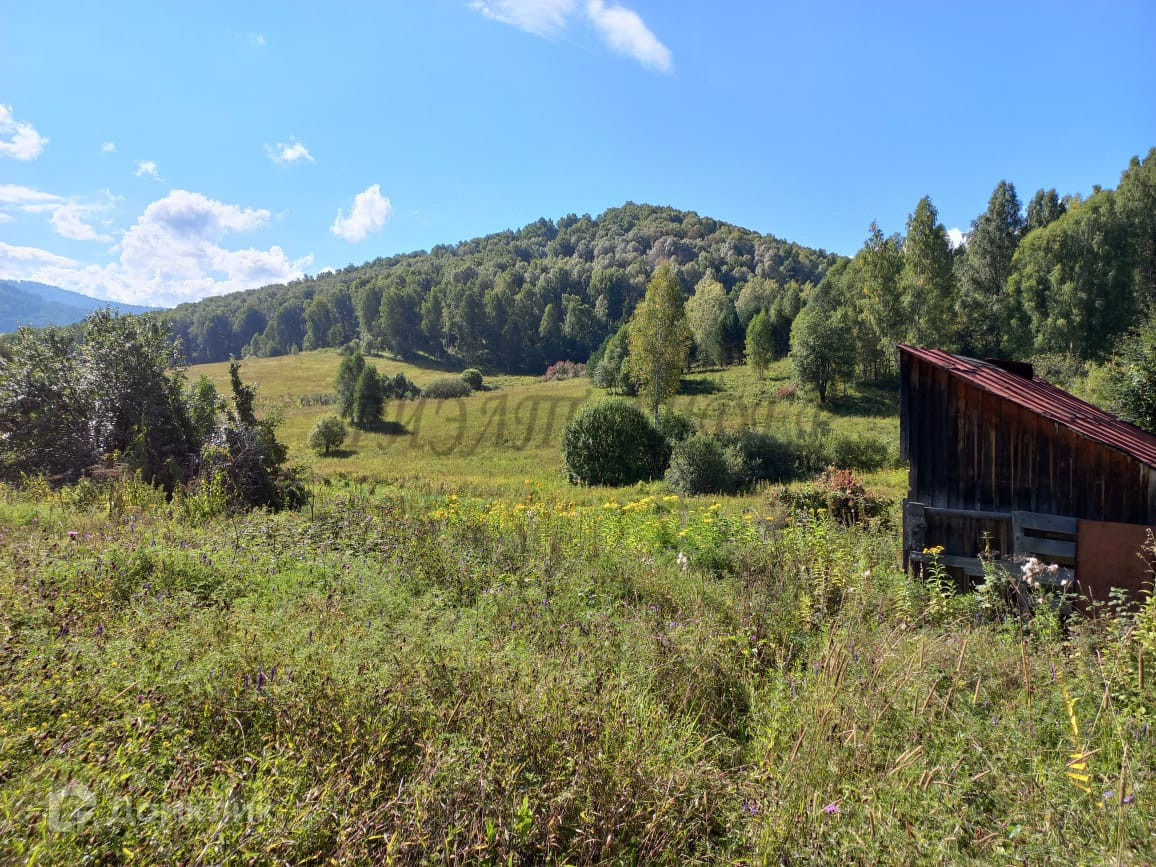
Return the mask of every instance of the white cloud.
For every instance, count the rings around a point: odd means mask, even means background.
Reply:
[[[547,36],[561,31],[566,28],[567,19],[574,10],[578,0],[493,0],[486,2],[477,1],[470,4],[471,8],[490,18],[540,36]]]
[[[115,199],[107,190],[94,200],[90,198],[66,198],[33,188],[15,185],[0,185],[0,218],[5,222],[12,222],[12,212],[31,214],[50,214],[49,221],[60,236],[74,240],[110,241],[111,237],[97,232],[87,221],[90,215],[105,211],[113,206]]]
[[[375,184],[356,196],[349,217],[345,219],[340,208],[331,229],[332,233],[350,242],[357,242],[366,238],[369,234],[380,232],[391,215],[392,207],[390,200],[382,195],[379,185]]]
[[[947,229],[947,235],[949,243],[952,249],[956,249],[965,244],[966,240],[966,233],[955,227]]]
[[[161,179],[158,173],[158,166],[154,161],[148,160],[137,160],[136,165],[135,177],[143,177],[147,176],[159,181]]]
[[[266,154],[274,163],[284,165],[304,160],[314,163],[314,159],[306,147],[298,141],[291,139],[290,143],[279,143],[275,146],[265,145]]]
[[[228,233],[252,231],[268,224],[269,211],[220,202],[195,192],[176,190],[149,205],[116,247],[120,259],[108,265],[82,265],[70,259],[31,248],[10,248],[0,245],[0,275],[31,279],[80,291],[92,296],[153,305],[164,306],[300,278],[313,259],[309,255],[292,261],[281,247],[230,249],[222,244]]]
[[[13,119],[12,106],[0,104],[0,155],[23,161],[30,161],[39,156],[49,140],[39,134],[31,124]]]
[[[266,44],[266,40],[263,34],[257,33],[250,33],[248,37],[250,44],[256,47],[264,47]]]
[[[17,185],[5,184],[0,184],[0,206],[7,205],[14,205],[26,210],[30,206],[62,201],[59,196],[31,188]]]
[[[585,0],[582,11],[612,50],[639,61],[645,67],[670,74],[674,68],[671,52],[648,27],[636,12],[616,3],[608,5],[602,0]],[[475,0],[469,4],[470,8],[489,18],[508,24],[542,37],[550,37],[563,32],[579,7],[578,0]]]
[[[106,209],[104,205],[87,205],[77,202],[69,202],[55,208],[50,221],[58,234],[71,240],[108,241],[113,240],[110,236],[98,233],[94,228],[85,221],[88,214]]]
[[[11,278],[21,278],[20,268],[13,263],[17,263],[21,266],[28,264],[56,266],[61,267],[71,267],[77,264],[74,260],[38,248],[10,245],[0,241],[0,276]]]
[[[646,25],[637,13],[619,5],[606,6],[603,0],[589,0],[586,5],[587,14],[613,50],[637,60],[645,67],[667,73],[673,72],[672,54]]]
[[[101,149],[101,154],[114,153],[116,150],[116,146],[115,142],[111,141],[107,141],[102,144]]]

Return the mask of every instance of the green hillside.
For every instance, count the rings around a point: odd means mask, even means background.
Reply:
[[[376,260],[288,284],[207,299],[173,309],[162,318],[181,339],[190,362],[217,361],[240,355],[271,356],[298,350],[340,346],[352,341],[408,359],[424,356],[440,361],[540,374],[548,364],[564,359],[585,360],[609,333],[629,317],[657,263],[676,262],[688,293],[705,277],[715,278],[737,294],[746,283],[773,295],[785,286],[819,282],[838,257],[682,210],[630,203],[595,217],[569,215],[556,221],[543,218],[522,228],[418,252]]]

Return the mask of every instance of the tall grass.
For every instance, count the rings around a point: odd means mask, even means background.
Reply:
[[[77,495],[33,487],[0,495],[0,850],[13,862],[274,863],[652,863],[1139,862],[1153,860],[1153,685],[1143,666],[1156,647],[1156,611],[1109,608],[1062,625],[1048,604],[1021,615],[996,592],[960,598],[901,572],[895,534],[833,524],[820,515],[768,516],[764,504],[680,500],[655,488],[575,497],[530,478],[494,497],[478,489],[340,482],[316,486],[313,504],[299,514],[216,516],[134,490]],[[1086,785],[1069,776],[1076,751],[1085,758]]]

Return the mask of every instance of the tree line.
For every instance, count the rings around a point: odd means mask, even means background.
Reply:
[[[180,340],[190,364],[238,357],[279,355],[301,350],[354,345],[366,352],[386,352],[409,361],[426,357],[442,362],[514,372],[538,373],[559,360],[583,361],[629,318],[660,263],[672,263],[686,293],[706,278],[724,294],[759,300],[782,286],[816,284],[840,257],[674,208],[629,203],[596,217],[569,215],[557,221],[541,219],[519,229],[415,253],[385,258],[290,283],[210,298],[158,314],[162,322]]]

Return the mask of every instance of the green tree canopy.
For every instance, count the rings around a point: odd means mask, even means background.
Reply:
[[[384,406],[384,393],[381,379],[375,367],[367,364],[362,370],[357,380],[354,391],[352,413],[352,423],[358,428],[367,429],[382,417]]]
[[[748,324],[746,336],[746,355],[748,363],[760,376],[770,365],[775,359],[775,341],[774,324],[770,312],[761,309]]]
[[[685,316],[682,287],[671,265],[663,265],[656,272],[648,285],[646,295],[635,311],[629,323],[627,369],[656,421],[661,404],[677,392],[680,380],[687,367],[692,341],[691,331]]]
[[[1024,227],[1021,206],[1013,184],[1005,180],[999,182],[992,194],[986,211],[972,222],[961,270],[959,292],[959,311],[963,333],[961,341],[965,350],[980,356],[999,356],[1005,351],[1008,322],[1014,314],[1010,307],[1007,282],[1012,270],[1012,259]]]
[[[346,418],[352,417],[354,410],[354,398],[357,382],[366,365],[365,359],[362,353],[358,350],[342,359],[336,375],[335,388],[336,401],[339,415]]]
[[[347,432],[344,423],[338,415],[330,413],[323,416],[317,421],[310,434],[308,441],[308,446],[315,451],[328,455],[331,448],[335,448],[341,445],[345,440]]]
[[[953,258],[945,227],[938,220],[938,213],[928,196],[924,196],[918,203],[914,212],[908,217],[900,277],[905,325],[905,339],[912,344],[950,349],[955,343],[954,311],[956,296]]]
[[[821,403],[825,402],[830,387],[835,383],[850,377],[855,370],[855,346],[849,311],[844,307],[840,307],[820,293],[796,317],[792,330],[792,348],[790,354],[799,383],[816,389]]]

